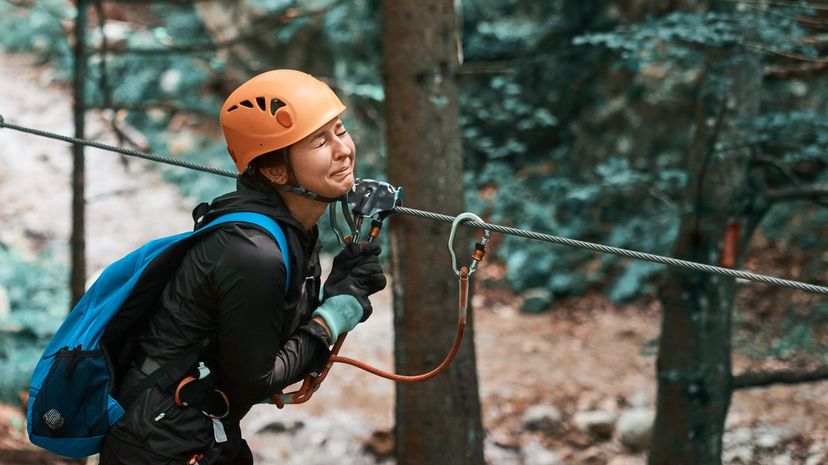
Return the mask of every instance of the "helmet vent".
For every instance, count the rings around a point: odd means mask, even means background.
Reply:
[[[243,100],[245,101],[240,102],[240,106],[241,105],[248,108],[253,108],[253,104],[248,100]]]
[[[270,103],[270,112],[272,116],[274,116],[279,108],[286,106],[286,104],[282,101],[276,98],[271,98]]]
[[[265,102],[265,98],[263,97],[256,97],[256,101],[259,107],[262,111],[265,111],[266,109]]]
[[[233,111],[237,109],[238,109],[238,105],[234,105],[227,109],[227,111],[228,113]]]

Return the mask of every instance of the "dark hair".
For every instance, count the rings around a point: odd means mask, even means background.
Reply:
[[[259,173],[262,168],[281,167],[286,167],[287,159],[287,148],[281,148],[261,155],[250,161],[245,172],[254,173]]]
[[[250,161],[245,171],[244,176],[252,178],[261,183],[267,185],[271,185],[272,181],[262,174],[262,169],[277,167],[284,167],[288,169],[287,162],[288,148],[281,148],[261,155]],[[288,170],[288,176],[292,179],[292,173]]]

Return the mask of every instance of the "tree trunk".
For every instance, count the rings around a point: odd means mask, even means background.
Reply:
[[[659,291],[663,312],[657,364],[658,386],[657,410],[649,460],[650,465],[686,464],[709,465],[721,464],[722,436],[731,397],[731,315],[735,284],[730,278],[670,268]],[[750,190],[747,179],[750,149],[728,151],[724,154],[716,153],[716,142],[736,143],[745,142],[744,121],[757,114],[762,72],[758,57],[734,50],[724,50],[708,54],[710,67],[702,78],[696,109],[695,141],[688,151],[687,169],[691,179],[685,195],[684,213],[672,253],[675,257],[706,263],[722,263],[725,231],[735,223],[753,224],[747,214],[750,210]],[[736,263],[742,260],[738,251]]]
[[[416,207],[457,213],[463,210],[462,164],[458,117],[456,30],[453,0],[428,0],[417,2],[400,2],[385,0],[383,4],[383,75],[386,92],[387,144],[390,183],[406,187],[406,204]],[[450,268],[446,245],[449,229],[444,225],[396,215],[391,222],[392,265],[394,280],[395,363],[397,371],[406,374],[422,373],[435,367],[443,358],[451,345],[457,326],[457,280]],[[455,361],[445,373],[424,383],[396,384],[396,455],[398,465],[441,465],[483,464],[483,439],[473,341],[471,313],[463,343]]]
[[[73,157],[72,188],[72,205],[71,258],[70,285],[72,299],[70,308],[79,300],[85,291],[86,270],[85,249],[85,169],[84,146],[79,144],[74,144],[72,148]],[[77,0],[77,15],[75,21],[75,37],[73,79],[73,106],[75,133],[75,138],[85,138],[85,94],[86,54],[87,0]]]

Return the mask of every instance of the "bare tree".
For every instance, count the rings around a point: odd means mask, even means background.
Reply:
[[[406,199],[411,205],[454,213],[463,210],[462,164],[458,116],[456,28],[454,2],[450,0],[429,0],[418,2],[399,2],[383,1],[383,75],[386,92],[387,137],[389,176],[392,183],[407,187]],[[445,244],[448,233],[447,227],[395,216],[391,231],[393,268],[395,280],[393,292],[395,317],[396,369],[404,373],[420,373],[430,369],[440,362],[452,341],[457,323],[457,280],[451,271]],[[396,385],[396,454],[399,465],[483,464],[483,439],[471,318],[459,354],[450,369],[433,380],[422,383]]]
[[[85,169],[84,146],[75,143],[72,148],[73,157],[72,188],[72,206],[71,259],[70,284],[72,298],[72,307],[81,297],[85,290],[86,269],[85,250]],[[73,78],[73,107],[75,130],[75,138],[85,138],[85,116],[86,40],[87,14],[88,0],[77,0],[77,14],[75,20],[75,36]]]
[[[649,461],[649,465],[696,464],[712,465],[721,463],[722,436],[732,393],[731,364],[731,320],[735,283],[733,279],[670,268],[659,292],[663,310],[657,365],[658,387],[657,411]],[[741,261],[733,246],[743,237],[750,237],[757,223],[752,207],[748,177],[751,153],[748,147],[728,152],[727,156],[716,156],[716,146],[719,141],[744,142],[745,136],[742,122],[758,113],[758,97],[763,75],[760,61],[756,55],[732,50],[722,50],[709,53],[707,69],[700,82],[695,111],[695,136],[687,157],[687,171],[691,177],[685,196],[679,232],[673,247],[672,256],[704,263],[716,262],[733,268]],[[744,223],[748,228],[735,227]]]

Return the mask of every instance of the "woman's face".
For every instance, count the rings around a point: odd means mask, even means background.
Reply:
[[[340,119],[336,117],[315,132],[289,147],[290,161],[296,181],[300,185],[311,191],[327,197],[339,197],[354,185],[355,151],[355,144]]]

